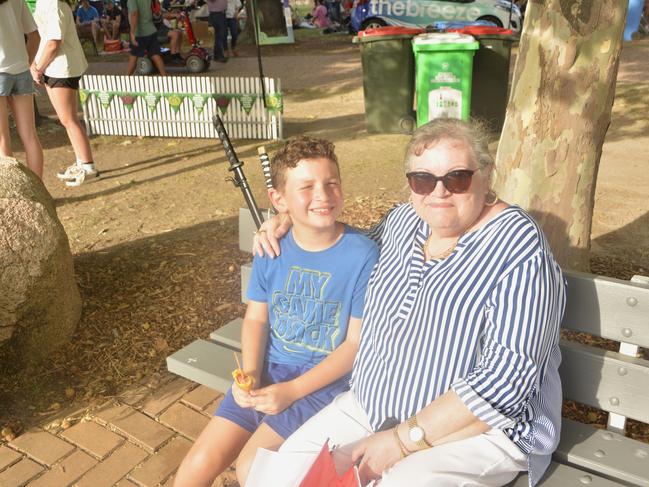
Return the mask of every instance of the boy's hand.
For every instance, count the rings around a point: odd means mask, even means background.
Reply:
[[[256,410],[263,413],[273,415],[278,414],[291,405],[295,401],[300,398],[293,382],[290,381],[273,384],[263,388],[251,391],[251,395],[254,401]]]
[[[243,390],[234,383],[231,388],[233,397],[235,401],[240,407],[245,408],[250,408],[255,407],[255,401],[253,397],[252,397],[250,393]]]

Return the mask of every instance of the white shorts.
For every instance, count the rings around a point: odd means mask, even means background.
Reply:
[[[381,487],[401,487],[502,486],[513,480],[519,472],[527,470],[527,456],[500,430],[491,430],[483,434],[460,441],[448,443],[411,454],[386,471],[377,485]],[[352,465],[351,454],[355,444],[372,433],[367,416],[350,390],[337,396],[332,403],[308,421],[285,441],[279,451],[319,451],[326,439],[334,450],[333,455],[337,470],[342,473]]]

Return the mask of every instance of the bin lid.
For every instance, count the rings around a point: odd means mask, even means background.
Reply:
[[[479,45],[471,35],[453,32],[455,33],[431,33],[421,34],[415,37],[413,41],[413,48],[417,50],[428,47],[435,50],[474,50],[478,49]]]
[[[460,28],[451,28],[446,31],[449,32],[455,32],[469,35],[474,36],[487,36],[498,35],[509,36],[513,35],[513,31],[510,29],[506,29],[501,27],[480,25],[471,25]]]
[[[497,26],[493,22],[480,20],[474,21],[440,21],[434,22],[430,27],[433,29],[428,32],[447,32],[454,31],[470,26]]]
[[[358,37],[362,42],[366,42],[374,40],[380,40],[379,37],[391,36],[392,37],[413,37],[426,31],[422,28],[412,28],[396,26],[385,26],[381,27],[368,29],[358,32]]]

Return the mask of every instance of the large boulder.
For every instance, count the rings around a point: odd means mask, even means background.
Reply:
[[[81,312],[81,298],[74,277],[74,269],[67,236],[57,216],[52,198],[40,180],[28,169],[14,159],[0,156],[0,358],[9,359],[16,365],[34,363],[46,357],[55,349],[69,340],[77,325]]]

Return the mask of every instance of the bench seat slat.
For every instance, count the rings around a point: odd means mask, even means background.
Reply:
[[[221,392],[226,392],[232,383],[231,371],[235,369],[233,354],[231,349],[202,339],[198,339],[171,355],[167,357],[167,367],[169,371],[183,377]]]
[[[241,330],[243,319],[241,318],[237,318],[224,325],[210,334],[211,340],[218,344],[224,345],[234,350],[241,351]]]
[[[649,445],[607,430],[596,429],[591,426],[570,420],[564,419],[562,425],[561,440],[554,457],[558,461],[596,472],[606,477],[619,479],[634,485],[649,487]]]
[[[636,283],[622,280],[570,271],[563,272],[568,282],[567,294],[568,298],[562,324],[563,328],[584,332],[612,340],[631,343],[642,347],[649,348],[649,287]]]
[[[552,462],[541,481],[537,485],[537,487],[582,487],[587,484],[590,487],[612,487],[624,485],[572,467]],[[522,474],[514,481],[507,487],[529,487],[528,474]]]
[[[649,422],[649,361],[643,359],[625,356],[618,353],[563,340],[561,346],[563,356],[560,370],[564,397],[582,403],[644,422]]]

